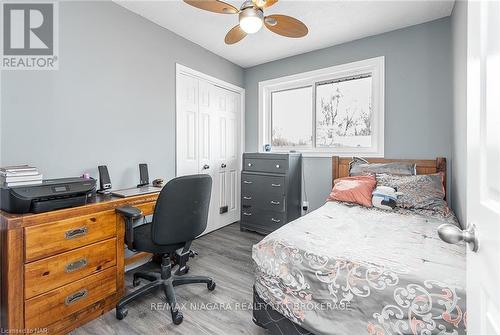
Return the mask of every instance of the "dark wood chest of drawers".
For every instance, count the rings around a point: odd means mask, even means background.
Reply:
[[[301,154],[295,153],[282,154],[260,153],[244,153],[243,158],[243,169],[241,177],[241,220],[240,225],[241,229],[255,231],[263,234],[267,234],[296,219],[301,216],[301,177],[302,173]]]

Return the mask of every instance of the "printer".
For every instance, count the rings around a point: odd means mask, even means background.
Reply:
[[[53,179],[45,180],[40,184],[11,187],[2,187],[1,190],[0,206],[3,211],[16,214],[33,213],[39,213],[59,209],[78,206],[86,204],[89,198],[95,196],[96,190],[96,179],[72,178],[62,178],[60,179]]]

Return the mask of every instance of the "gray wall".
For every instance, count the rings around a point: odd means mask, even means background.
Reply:
[[[451,17],[453,58],[453,126],[452,169],[452,178],[451,185],[453,197],[452,198],[452,205],[462,225],[465,226],[466,212],[466,169],[467,147],[466,135],[467,127],[466,123],[467,119],[467,112],[466,108],[467,100],[467,1],[456,1]]]
[[[451,157],[452,141],[452,129],[450,123],[452,118],[451,55],[451,32],[450,17],[331,47],[245,69],[246,107],[246,148],[249,152],[258,150],[258,82],[274,78],[379,56],[385,56],[385,158],[433,158],[437,156]],[[304,162],[306,190],[312,209],[322,205],[331,188],[331,162],[329,158],[306,158]]]
[[[159,26],[111,2],[86,2],[60,2],[60,71],[2,71],[1,86],[1,165],[28,163],[37,165],[47,178],[78,175],[85,171],[97,176],[96,166],[100,164],[108,164],[114,187],[134,186],[138,180],[138,163],[145,162],[149,164],[151,177],[172,178],[175,173],[175,62],[181,63],[239,86],[243,86],[243,69]]]
[[[3,71],[1,81],[0,165],[27,163],[38,166],[47,178],[78,175],[85,171],[97,176],[96,165],[108,163],[114,187],[132,186],[138,179],[137,163],[149,163],[151,177],[171,178],[175,172],[175,62],[182,64],[246,88],[246,150],[257,151],[257,122],[258,82],[264,80],[383,55],[386,59],[385,136],[385,153],[387,158],[430,158],[440,155],[450,158],[452,154],[452,109],[451,20],[447,18],[268,63],[244,70],[216,55],[111,2],[62,2],[60,6],[60,71]],[[330,190],[331,166],[328,158],[306,158],[304,162],[305,188],[312,208],[320,207]],[[460,167],[454,166],[455,177],[452,192],[453,204],[461,216],[464,196]],[[460,133],[465,121],[455,114],[456,144],[453,156],[460,158]]]

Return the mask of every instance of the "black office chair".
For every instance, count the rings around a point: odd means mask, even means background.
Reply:
[[[182,276],[172,275],[171,256],[176,252],[182,257],[190,254],[190,247],[193,240],[206,229],[212,185],[212,178],[208,175],[193,175],[175,178],[167,183],[160,193],[156,205],[151,223],[133,228],[134,223],[143,218],[143,213],[137,208],[130,206],[125,206],[115,209],[124,217],[126,224],[126,241],[129,248],[138,251],[142,251],[161,255],[161,273],[154,273],[136,272],[133,276],[133,287],[139,286],[139,279],[145,279],[151,282],[122,298],[116,306],[116,317],[120,320],[127,316],[126,305],[133,300],[150,292],[160,287],[164,290],[171,311],[173,322],[177,325],[182,322],[183,316],[176,302],[174,286],[195,283],[205,283],[210,291],[214,290],[216,285],[212,278],[199,276]]]

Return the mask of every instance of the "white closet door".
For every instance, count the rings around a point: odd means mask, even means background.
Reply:
[[[213,183],[212,188],[208,222],[205,232],[210,232],[220,227],[217,220],[219,198],[219,194],[216,192],[217,186],[216,150],[216,146],[218,141],[217,133],[215,125],[216,121],[215,105],[216,103],[216,93],[213,85],[200,79],[199,84],[199,126],[199,159],[200,173],[209,174],[212,178]]]
[[[198,128],[199,112],[199,105],[198,100],[199,86],[198,79],[185,75],[179,75],[177,78],[177,105],[176,146],[177,176],[195,174],[199,174],[199,132]]]
[[[212,176],[213,182],[208,224],[205,233],[215,230],[239,220],[240,169],[241,151],[240,138],[241,134],[240,115],[241,98],[240,94],[217,86],[205,80],[185,75],[179,74],[177,84],[177,176],[183,175],[205,173]]]
[[[240,185],[239,178],[240,145],[240,95],[231,91],[223,89],[219,89],[219,100],[223,105],[224,108],[218,108],[217,118],[219,127],[219,133],[217,165],[219,179],[220,207],[223,213],[219,213],[219,220],[224,226],[239,220],[239,189]]]

